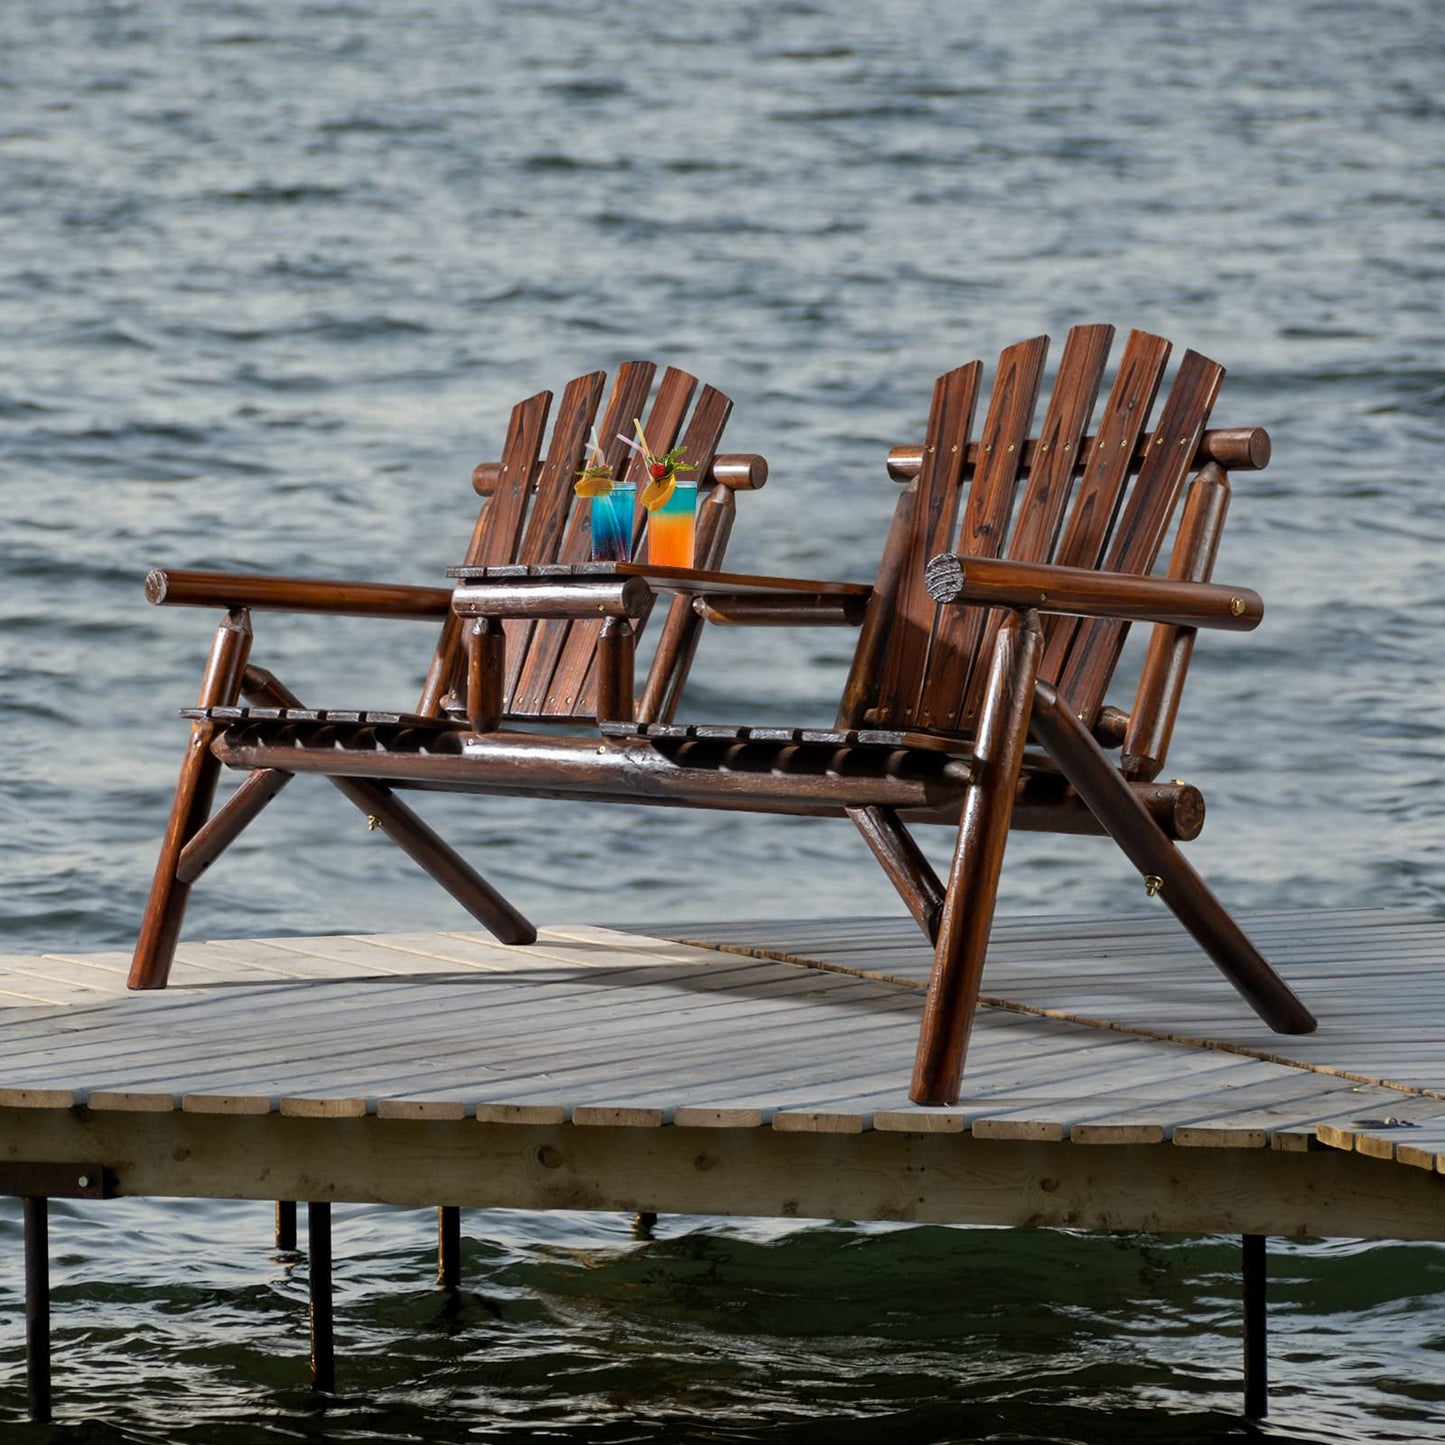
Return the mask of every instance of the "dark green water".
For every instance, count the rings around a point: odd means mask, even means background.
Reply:
[[[870,577],[895,493],[880,464],[887,446],[921,435],[934,376],[1023,336],[1096,319],[1159,331],[1229,367],[1216,422],[1268,426],[1276,459],[1262,476],[1240,476],[1219,575],[1259,587],[1269,610],[1259,634],[1201,642],[1172,756],[1208,792],[1211,823],[1190,856],[1234,906],[1442,906],[1442,542],[1445,10],[1434,0],[1067,4],[1067,0],[792,0],[711,4],[328,0],[4,0],[0,29],[0,952],[126,948],[137,927],[211,624],[142,602],[144,571],[165,564],[437,583],[471,525],[471,466],[497,453],[512,401],[635,354],[678,362],[737,398],[727,445],[769,455],[773,480],[745,507],[731,557],[741,571]],[[1273,1255],[1274,1416],[1263,1430],[1239,1423],[1238,1263],[1235,1242],[667,1218],[648,1242],[617,1217],[468,1214],[464,1299],[451,1311],[431,1288],[433,1220],[401,1211],[337,1210],[339,1397],[317,1402],[306,1385],[305,1270],[270,1256],[270,1212],[258,1206],[126,1202],[54,1211],[58,1426],[24,1427],[18,1208],[0,1200],[0,1441],[960,1441],[1445,1440],[1440,1251],[1431,1246],[1295,1243]],[[891,912],[892,892],[847,825],[443,799],[425,808],[529,914],[547,921]],[[336,800],[300,781],[203,881],[187,924],[195,938],[466,927],[469,921]],[[710,638],[685,706],[699,720],[829,724],[850,638],[754,632]],[[317,705],[410,707],[430,641],[418,628],[263,619],[256,654]],[[1102,914],[1141,906],[1130,872],[1073,839],[1011,842],[1003,911]]]
[[[662,1217],[650,1238],[616,1215],[465,1213],[462,1292],[456,1299],[435,1290],[434,1215],[359,1207],[335,1210],[337,1395],[316,1398],[309,1389],[305,1262],[272,1252],[266,1206],[116,1203],[53,1210],[57,1427],[11,1427],[6,1440],[242,1442],[298,1440],[839,1442],[1321,1440],[1435,1439],[1445,1411],[1445,1251],[1431,1247],[1275,1242],[1271,1262],[1273,1424],[1240,1421],[1239,1248],[1236,1240]],[[13,1336],[3,1354],[11,1419],[20,1417],[20,1358]],[[18,1253],[15,1210],[7,1210],[0,1238]],[[0,1304],[13,1320],[21,1303],[9,1287]]]

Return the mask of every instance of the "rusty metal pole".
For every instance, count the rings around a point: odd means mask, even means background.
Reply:
[[[329,1203],[312,1202],[307,1204],[311,1338],[311,1383],[316,1391],[335,1392],[334,1323],[333,1319],[331,1211]]]
[[[293,1253],[297,1251],[297,1205],[295,1201],[277,1200],[275,1204],[275,1247],[278,1252]]]
[[[1268,1414],[1268,1356],[1266,1311],[1267,1269],[1266,1236],[1246,1233],[1242,1238],[1243,1291],[1244,1413],[1248,1419],[1264,1419]]]
[[[34,1423],[45,1424],[51,1421],[51,1370],[50,1297],[48,1267],[48,1200],[44,1197],[24,1196],[22,1201],[24,1233],[27,1392],[29,1416]]]
[[[456,1206],[438,1206],[438,1288],[453,1294],[459,1290],[461,1241],[460,1228],[460,1208]]]

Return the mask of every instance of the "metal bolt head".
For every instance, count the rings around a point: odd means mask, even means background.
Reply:
[[[89,1187],[90,1181],[89,1177],[86,1175],[81,1175],[77,1180],[77,1187],[84,1189]]]

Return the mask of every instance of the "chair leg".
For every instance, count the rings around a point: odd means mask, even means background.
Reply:
[[[209,818],[221,766],[210,750],[218,729],[209,721],[199,720],[193,724],[128,981],[130,989],[162,989],[168,980],[191,886],[178,872],[182,851]],[[252,637],[248,611],[242,608],[230,611],[217,630],[196,706],[203,708],[234,705],[238,697]]]
[[[1080,721],[1047,683],[1037,685],[1031,730],[1102,825],[1183,924],[1265,1023],[1276,1032],[1294,1034],[1313,1032],[1316,1020],[1253,945],[1171,840],[1161,830]]]
[[[1043,639],[1036,611],[1009,615],[996,635],[987,689],[976,738],[973,779],[966,795],[939,931],[909,1097],[917,1104],[942,1105],[957,1101],[980,986],[1002,864],[1025,743]]]

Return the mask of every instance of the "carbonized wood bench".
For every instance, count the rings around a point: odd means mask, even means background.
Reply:
[[[351,789],[419,788],[851,818],[936,951],[910,1094],[920,1104],[956,1100],[981,981],[1007,836],[1011,828],[1108,835],[1255,1011],[1276,1031],[1309,1032],[1316,1022],[1182,855],[1177,844],[1199,834],[1204,798],[1193,784],[1159,781],[1199,628],[1247,632],[1261,621],[1264,603],[1253,589],[1215,584],[1211,575],[1230,498],[1229,471],[1263,467],[1270,447],[1261,429],[1207,430],[1224,368],[1189,350],[1159,402],[1171,348],[1160,336],[1130,333],[1099,406],[1114,336],[1111,326],[1078,326],[1068,334],[1039,429],[1032,430],[1045,375],[1048,338],[1031,338],[1003,350],[978,430],[985,367],[976,360],[937,379],[923,441],[890,453],[890,473],[904,483],[872,584],[736,576],[704,561],[695,569],[497,564],[469,555],[451,603],[467,662],[460,717],[445,733],[418,734],[411,720],[233,716],[205,697],[195,719],[210,757],[258,776],[314,770]],[[832,730],[680,723],[664,708],[631,709],[632,621],[665,594],[678,611],[723,624],[857,625],[859,639]],[[596,658],[598,736],[554,736],[503,725],[515,662],[509,629],[546,629],[601,615]],[[1131,623],[1153,627],[1128,708],[1110,700]],[[913,825],[939,821],[958,829],[948,882],[939,879],[912,834]],[[1168,546],[1167,576],[1155,574]]]

